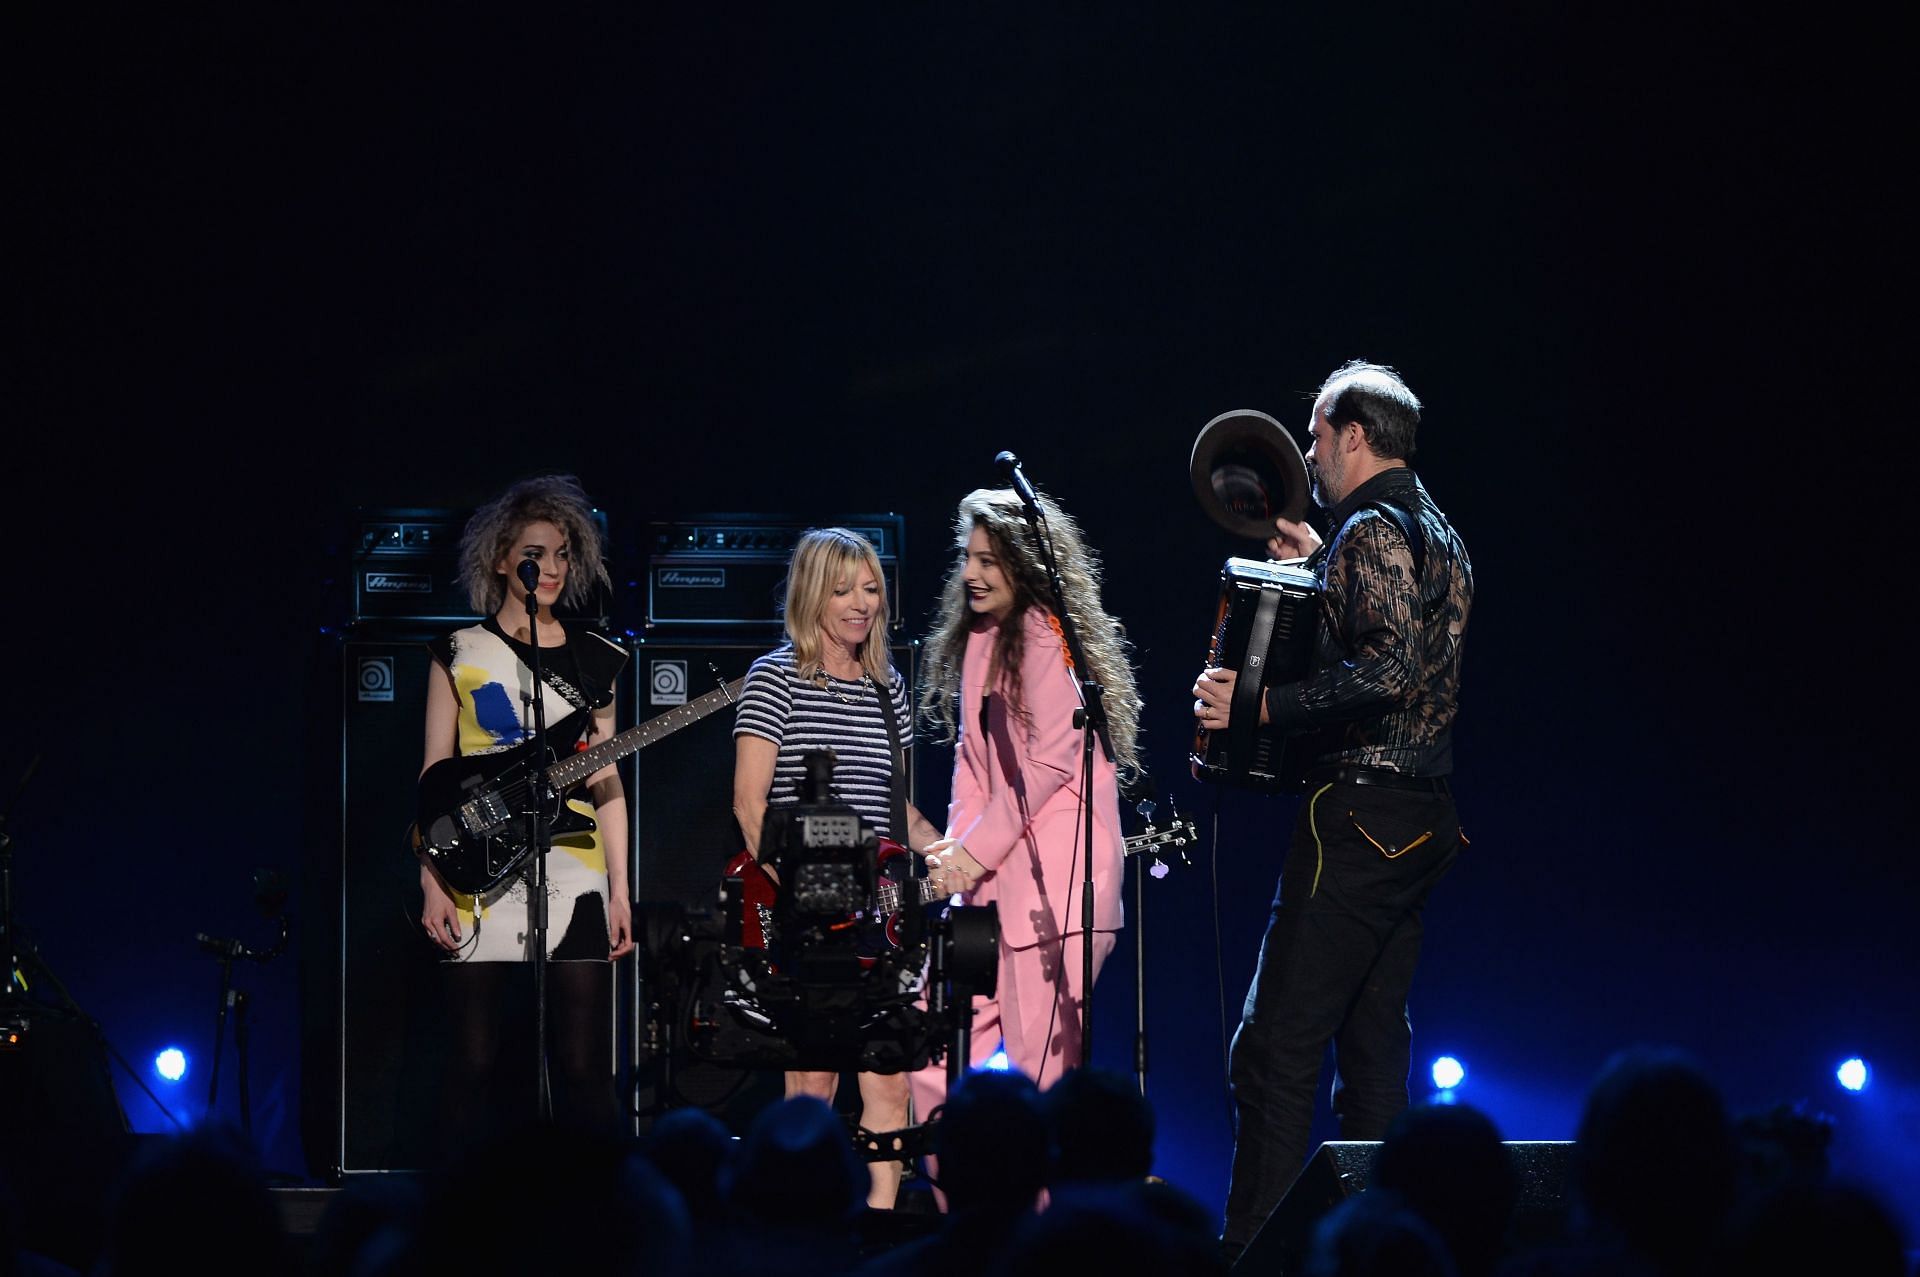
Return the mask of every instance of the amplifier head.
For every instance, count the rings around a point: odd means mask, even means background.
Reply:
[[[727,629],[776,635],[782,627],[788,563],[801,534],[814,527],[846,527],[864,536],[876,547],[890,600],[899,600],[904,519],[898,515],[847,515],[809,519],[772,515],[736,514],[695,516],[683,521],[650,523],[646,533],[646,567],[642,577],[628,584],[643,595],[645,624],[650,628]]]
[[[478,620],[480,614],[472,608],[459,575],[458,545],[471,511],[462,509],[414,507],[357,508],[350,531],[351,615],[352,622],[402,622],[449,626]],[[609,623],[611,598],[594,597],[583,610],[555,609],[555,615],[593,619],[604,627]],[[605,541],[608,525],[603,511],[592,512]]]

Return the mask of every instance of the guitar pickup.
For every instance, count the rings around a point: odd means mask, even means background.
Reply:
[[[472,833],[483,834],[507,822],[513,814],[506,803],[495,792],[486,792],[460,807],[462,824]]]

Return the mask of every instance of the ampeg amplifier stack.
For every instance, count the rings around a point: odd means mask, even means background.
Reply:
[[[634,756],[628,792],[634,820],[632,865],[636,928],[646,947],[633,989],[632,1023],[651,1026],[633,1063],[635,1109],[642,1113],[698,1103],[741,1134],[758,1110],[779,1097],[779,1073],[701,1063],[687,1057],[672,985],[653,964],[680,933],[666,924],[680,909],[714,905],[726,863],[742,847],[742,834],[732,811],[733,713],[713,714]],[[788,563],[802,533],[812,527],[847,527],[875,544],[892,609],[899,610],[904,519],[895,514],[826,516],[808,519],[756,514],[716,514],[648,524],[640,548],[645,570],[623,577],[628,589],[629,641],[634,651],[631,720],[644,723],[745,674],[754,660],[782,643]],[[901,642],[892,649],[893,663],[913,687],[915,649]]]
[[[310,846],[302,889],[309,900],[339,899],[339,909],[312,908],[303,929],[302,1124],[310,1171],[323,1176],[428,1168],[437,1156],[434,1123],[446,1041],[438,954],[418,926],[419,870],[407,848],[429,686],[430,657],[422,641],[478,620],[459,577],[458,543],[471,512],[462,509],[365,507],[354,510],[346,544],[349,625],[325,630],[311,665]],[[598,588],[581,609],[555,611],[609,625],[613,594]],[[609,971],[606,992],[609,1023],[617,1028],[618,1005]],[[606,518],[593,514],[605,539]]]
[[[644,579],[633,584],[643,592],[646,628],[684,631],[689,634],[728,630],[746,634],[776,635],[781,628],[788,560],[801,534],[811,527],[840,526],[858,532],[874,544],[897,613],[905,520],[897,514],[841,516],[833,519],[803,520],[752,514],[721,514],[648,524],[646,539],[647,568]]]
[[[383,627],[383,623],[424,624],[448,628],[480,618],[467,598],[459,573],[458,541],[472,512],[456,509],[365,507],[356,510],[350,541],[352,588],[350,619],[361,628]],[[556,615],[588,617],[605,626],[610,623],[611,600],[604,591],[598,591],[583,609],[555,608]],[[605,512],[593,511],[604,543],[608,534]]]

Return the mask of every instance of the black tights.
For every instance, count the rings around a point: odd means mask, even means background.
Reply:
[[[493,1125],[531,1120],[537,1112],[533,1048],[533,1006],[532,966],[523,962],[445,963],[444,967],[448,1035],[445,1073],[441,1095],[443,1131],[461,1142],[478,1137]],[[613,1134],[619,1118],[611,1073],[611,964],[603,960],[549,961],[546,968],[548,1067],[555,1122]]]

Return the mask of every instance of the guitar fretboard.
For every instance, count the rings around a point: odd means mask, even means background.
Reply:
[[[881,914],[896,912],[901,906],[902,889],[899,883],[887,882],[875,889],[875,910]],[[935,880],[929,877],[912,879],[920,903],[925,904],[936,898]]]
[[[745,679],[737,679],[680,707],[670,710],[588,749],[575,754],[551,766],[546,773],[556,789],[564,791],[601,769],[731,704],[743,685]]]

